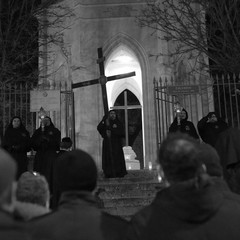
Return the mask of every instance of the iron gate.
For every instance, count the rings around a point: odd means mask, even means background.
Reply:
[[[13,116],[20,116],[26,128],[30,133],[30,137],[39,125],[39,121],[38,116],[36,112],[30,112],[30,90],[37,90],[36,85],[29,83],[22,82],[20,83],[8,84],[4,84],[0,83],[0,133],[1,139],[4,134],[6,128],[10,121]],[[74,110],[73,112],[74,107],[73,102],[74,104],[73,93],[69,85],[65,82],[61,83],[52,84],[51,87],[47,86],[43,89],[59,89],[61,93],[60,101],[61,109],[60,111],[52,111],[48,113],[56,127],[61,130],[62,137],[67,136],[71,137],[74,142]]]
[[[240,128],[240,118],[239,114],[240,98],[240,88],[239,75],[223,75],[211,77],[211,78],[203,83],[203,81],[199,84],[194,81],[178,84],[176,86],[174,79],[160,78],[158,80],[154,79],[155,112],[156,118],[157,139],[158,147],[166,136],[169,128],[175,116],[175,106],[177,102],[184,108],[187,110],[189,116],[189,120],[193,122],[196,128],[198,122],[202,117],[207,115],[211,111],[216,111],[222,119],[226,121],[230,127]]]

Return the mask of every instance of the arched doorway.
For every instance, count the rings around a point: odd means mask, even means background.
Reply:
[[[106,76],[121,74],[129,72],[135,71],[136,76],[115,81],[107,82],[106,86],[107,88],[108,100],[108,104],[110,108],[114,108],[122,106],[122,110],[120,112],[120,118],[125,125],[125,115],[124,104],[128,106],[127,113],[128,111],[128,126],[129,146],[131,146],[137,155],[136,158],[140,163],[140,167],[144,168],[145,162],[144,155],[144,126],[143,116],[142,81],[142,74],[140,64],[136,56],[132,50],[128,46],[121,44],[112,51],[109,55],[106,61],[106,66],[105,70]],[[127,94],[127,103],[124,103],[124,94],[125,90]],[[135,105],[139,107],[133,109],[130,105]],[[136,124],[137,120],[140,125]]]
[[[143,155],[143,151],[142,118],[141,106],[136,96],[130,91],[126,89],[118,96],[114,104],[113,108],[117,110],[118,116],[121,122],[124,123],[124,126],[127,131],[125,139],[124,146],[131,146],[136,155],[136,159],[140,162],[140,168],[143,169],[144,167]],[[126,125],[127,123],[127,127],[126,129]]]

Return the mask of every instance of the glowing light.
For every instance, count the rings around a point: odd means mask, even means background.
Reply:
[[[149,162],[148,165],[149,170],[152,170],[152,162]]]
[[[158,174],[158,180],[161,184],[162,180],[162,176],[161,178],[160,174]]]

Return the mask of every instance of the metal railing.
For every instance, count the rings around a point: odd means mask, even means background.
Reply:
[[[197,126],[197,122],[210,111],[216,111],[222,119],[226,121],[230,127],[240,128],[240,118],[239,114],[240,98],[240,86],[239,75],[219,75],[217,76],[213,76],[207,80],[198,83],[194,80],[176,84],[173,78],[159,78],[158,80],[154,79],[155,114],[156,118],[157,138],[157,143],[160,145],[162,141],[166,136],[168,132],[170,124],[171,124],[175,116],[175,105],[178,101],[187,111],[189,116],[189,120],[193,122],[195,126]]]
[[[38,128],[39,121],[36,112],[30,112],[30,90],[36,90],[40,87],[30,83],[20,82],[19,83],[9,84],[4,84],[0,83],[0,138],[4,135],[5,130],[11,119],[15,116],[20,116],[26,128],[30,133],[31,136],[37,127]],[[41,90],[46,89],[56,89],[60,90],[60,99],[61,111],[52,111],[48,113],[56,127],[60,129],[62,134],[62,137],[67,136],[71,137],[74,142],[74,104],[73,93],[69,85],[65,82],[58,82],[45,87],[41,86]]]

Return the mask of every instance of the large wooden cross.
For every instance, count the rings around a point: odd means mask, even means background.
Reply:
[[[104,63],[105,58],[103,55],[102,48],[98,48],[98,58],[97,63],[99,64],[100,76],[99,78],[82,82],[78,83],[73,83],[72,85],[72,89],[83,87],[96,84],[101,84],[102,94],[103,105],[104,107],[104,113],[106,117],[107,115],[109,110],[108,107],[107,92],[106,87],[106,83],[109,81],[116,80],[133,76],[135,76],[135,72],[131,72],[129,73],[111,76],[107,77],[105,76]],[[113,175],[114,177],[116,176],[116,172],[114,166],[114,161],[112,153],[112,145],[109,137],[109,143],[110,159],[111,157]]]
[[[107,115],[109,110],[108,107],[107,92],[106,87],[106,83],[109,81],[117,80],[133,76],[135,76],[135,72],[131,72],[123,74],[115,75],[107,77],[105,76],[104,63],[105,58],[103,55],[102,48],[98,48],[98,58],[97,63],[99,64],[100,76],[99,78],[95,79],[72,84],[72,89],[83,87],[96,84],[101,84],[102,94],[103,103],[104,109],[104,114]]]

